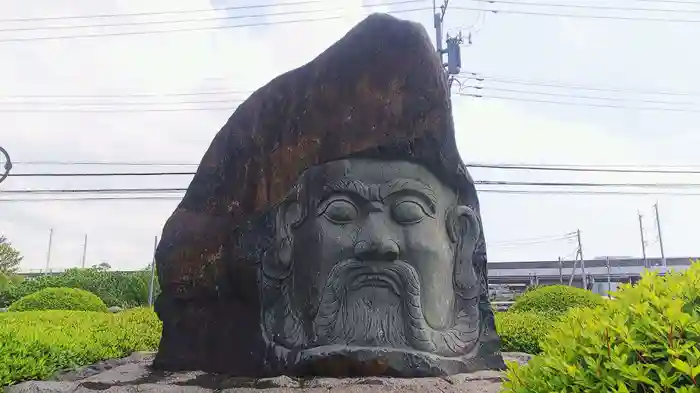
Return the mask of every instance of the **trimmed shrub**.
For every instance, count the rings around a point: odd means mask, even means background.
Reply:
[[[549,332],[553,327],[554,321],[546,316],[538,313],[526,312],[517,312],[509,311],[495,314],[496,328],[501,340],[501,350],[508,352],[524,352],[530,354],[539,354],[541,351],[540,342]]]
[[[0,314],[0,387],[27,380],[41,380],[49,378],[57,372],[92,364],[99,361],[127,356],[136,351],[151,351],[156,349],[161,335],[162,325],[151,308],[136,308],[117,314],[77,311],[37,311]]]
[[[647,271],[636,286],[625,285],[614,294],[615,300],[608,302],[605,307],[578,309],[565,316],[542,343],[543,353],[532,359],[526,367],[511,363],[504,386],[506,393],[555,392],[657,392],[700,393],[700,263],[695,262],[685,273],[672,272],[662,277]]]
[[[605,304],[605,300],[599,295],[584,289],[562,285],[552,285],[550,286],[543,286],[525,293],[516,299],[509,311],[516,312],[534,312],[548,315],[554,318],[560,317],[572,308],[594,308]]]
[[[23,297],[45,288],[58,287],[77,288],[92,292],[101,298],[108,307],[117,306],[124,308],[143,306],[148,305],[148,289],[150,281],[150,269],[137,272],[114,272],[97,268],[79,269],[68,269],[63,274],[43,276],[26,280],[19,284],[11,286],[4,291],[0,287],[0,307],[5,307]],[[159,290],[157,277],[155,281],[154,295],[157,295]]]
[[[74,288],[47,288],[26,296],[13,303],[8,310],[13,311],[57,310],[72,310],[87,311],[106,312],[107,308],[104,302],[97,296],[90,292]]]

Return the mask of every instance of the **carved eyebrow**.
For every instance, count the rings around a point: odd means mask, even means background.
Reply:
[[[420,181],[413,179],[396,179],[384,184],[381,189],[381,194],[382,198],[386,198],[391,195],[397,193],[409,193],[416,194],[420,197],[424,198],[430,205],[431,210],[435,212],[437,201],[437,196],[434,190],[426,184]]]
[[[327,198],[334,193],[351,193],[365,199],[370,200],[370,188],[363,182],[359,180],[342,179],[336,181],[330,182],[325,185],[320,199],[323,200]]]
[[[437,197],[434,190],[426,184],[418,180],[405,178],[390,181],[380,186],[368,185],[360,180],[342,179],[325,184],[319,202],[326,199],[335,193],[350,193],[368,201],[382,201],[386,198],[394,194],[401,193],[413,194],[425,200],[430,206],[431,211],[435,214],[437,202]]]

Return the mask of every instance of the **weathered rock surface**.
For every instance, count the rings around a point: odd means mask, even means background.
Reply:
[[[194,392],[208,393],[212,392],[265,393],[329,392],[350,393],[409,392],[431,393],[435,392],[448,393],[498,393],[501,387],[502,373],[495,371],[482,371],[469,374],[461,374],[440,378],[422,378],[410,379],[375,377],[337,379],[331,378],[318,378],[300,379],[283,376],[262,379],[238,378],[200,372],[161,372],[152,370],[150,366],[154,355],[138,353],[127,358],[111,360],[70,372],[58,375],[54,381],[31,381],[12,386],[6,389],[6,393],[74,393],[107,392],[111,393],[124,392]],[[518,353],[503,353],[504,359],[525,364],[531,355]]]
[[[273,362],[278,356],[261,334],[260,265],[274,241],[274,219],[268,214],[288,193],[303,172],[311,167],[348,157],[377,157],[416,163],[436,174],[480,215],[475,188],[457,150],[447,82],[442,64],[425,29],[419,24],[376,13],[368,17],[308,64],[279,76],[258,90],[239,106],[211,143],[181,203],[165,224],[156,257],[161,293],[154,307],[163,322],[162,338],[154,367],[172,371],[197,369],[252,377],[266,377],[286,373],[288,361]],[[496,369],[498,345],[487,294],[477,300],[484,333],[480,335],[479,359],[482,352],[491,354],[491,362],[473,363]],[[475,266],[480,266],[480,286],[486,286],[486,255],[482,232],[473,260]],[[427,367],[406,369],[438,376]]]
[[[218,294],[221,275],[225,273],[222,247],[236,247],[229,230],[245,223],[256,214],[264,212],[282,199],[303,171],[312,166],[372,148],[410,142],[419,137],[430,137],[436,141],[435,152],[447,155],[457,163],[459,156],[455,145],[447,84],[442,65],[427,33],[420,24],[374,13],[308,64],[279,76],[255,92],[240,105],[215,137],[203,158],[183,200],[166,224],[157,252],[159,282],[167,298],[190,299]]]

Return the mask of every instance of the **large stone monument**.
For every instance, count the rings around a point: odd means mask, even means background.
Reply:
[[[370,375],[416,377],[449,375],[504,367],[488,298],[485,248],[476,190],[456,148],[447,81],[442,65],[424,29],[417,24],[378,14],[369,17],[311,62],[274,79],[241,104],[210,145],[185,196],[164,227],[156,258],[162,292],[155,307],[163,323],[163,337],[153,366],[167,370],[201,370],[248,377],[293,376],[353,376]]]

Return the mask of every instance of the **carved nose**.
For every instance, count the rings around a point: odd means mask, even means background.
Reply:
[[[399,247],[397,243],[389,238],[381,241],[360,241],[355,244],[354,248],[354,252],[357,259],[363,261],[385,261],[389,262],[396,261],[399,257]]]

